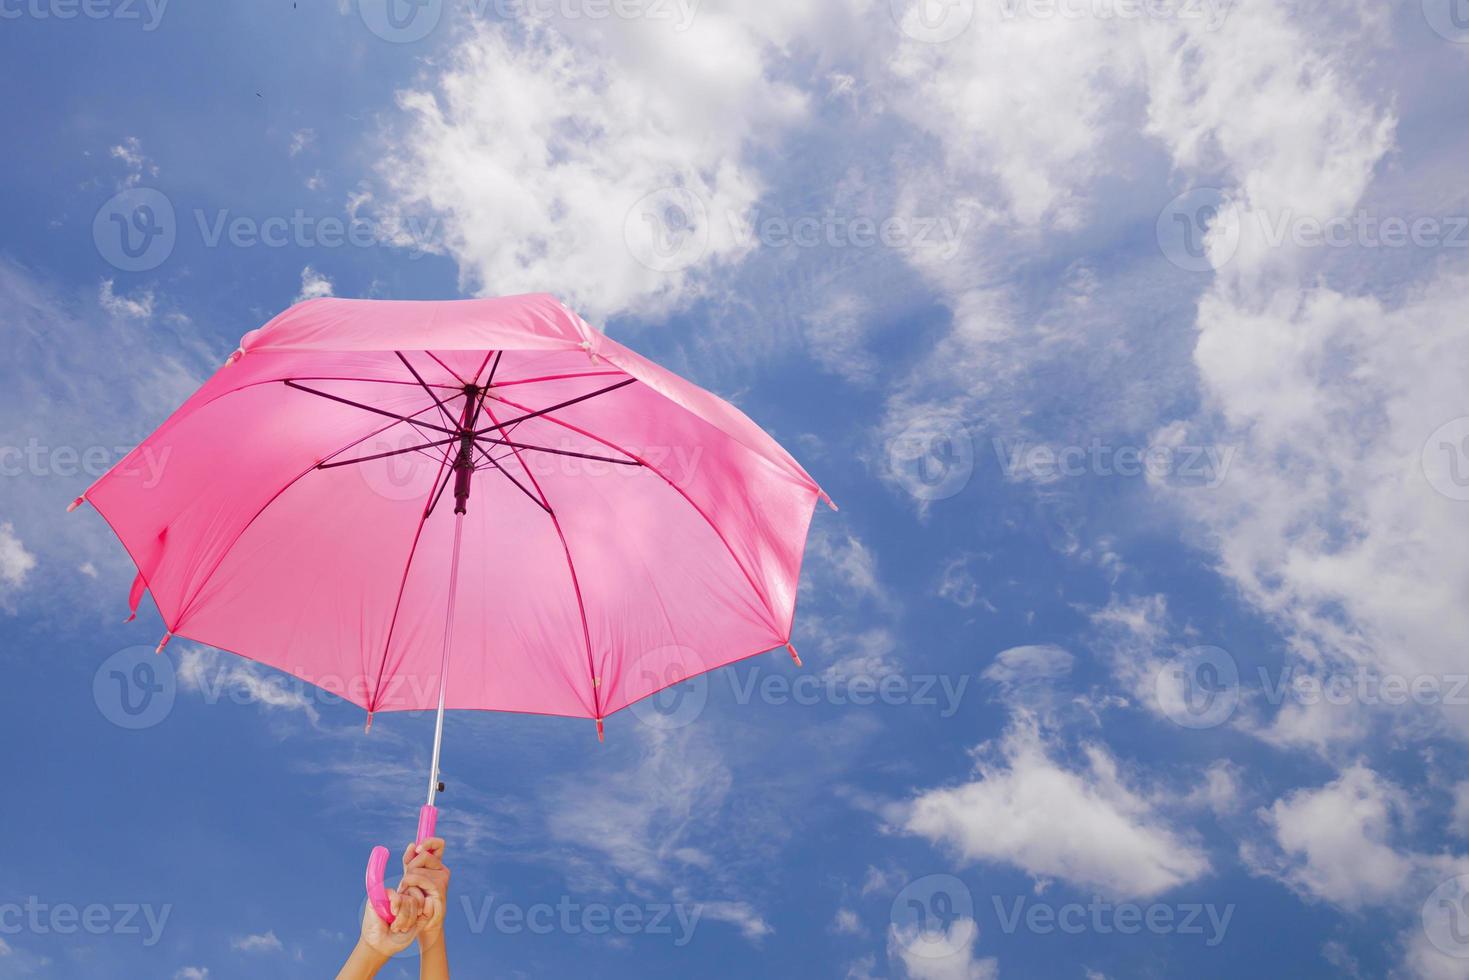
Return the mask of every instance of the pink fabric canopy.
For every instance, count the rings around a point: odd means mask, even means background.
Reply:
[[[472,430],[474,466],[464,521],[447,699],[449,709],[492,709],[599,719],[690,675],[789,643],[803,546],[819,487],[781,446],[733,406],[602,335],[548,294],[465,301],[403,302],[320,299],[299,304],[243,338],[237,354],[150,437],[84,494],[121,539],[140,570],[132,604],[151,591],[170,632],[280,668],[374,711],[432,709],[438,700],[455,520],[455,454]]]

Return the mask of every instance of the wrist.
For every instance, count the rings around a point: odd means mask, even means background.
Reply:
[[[375,976],[378,972],[389,960],[390,956],[376,949],[360,938],[339,975],[339,980],[366,980]]]
[[[420,933],[418,939],[421,952],[428,952],[443,946],[444,940],[443,928],[435,929],[424,928]]]

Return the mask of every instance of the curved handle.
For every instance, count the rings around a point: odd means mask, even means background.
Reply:
[[[384,882],[384,876],[389,856],[387,848],[378,845],[371,853],[366,870],[366,889],[369,903],[380,919],[386,924],[391,925],[395,918],[392,912]]]
[[[389,855],[387,848],[378,845],[371,853],[366,870],[366,889],[369,902],[380,919],[386,924],[391,925],[395,918],[392,911],[384,881]],[[435,831],[438,811],[435,806],[425,805],[420,811],[416,842],[421,843],[433,837]]]

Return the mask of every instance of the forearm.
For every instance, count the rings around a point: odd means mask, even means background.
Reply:
[[[388,957],[359,942],[337,976],[337,980],[371,980],[388,961]],[[447,971],[443,975],[447,978]]]
[[[421,944],[421,953],[420,980],[449,980],[450,975],[447,956],[443,934],[441,932],[437,937]]]

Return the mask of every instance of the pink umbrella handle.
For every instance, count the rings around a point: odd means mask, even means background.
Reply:
[[[389,854],[387,848],[378,845],[371,853],[366,870],[366,889],[369,902],[380,919],[386,924],[391,925],[395,918],[392,912],[384,880]],[[421,807],[416,842],[420,844],[434,836],[438,812],[436,806],[426,805]]]

